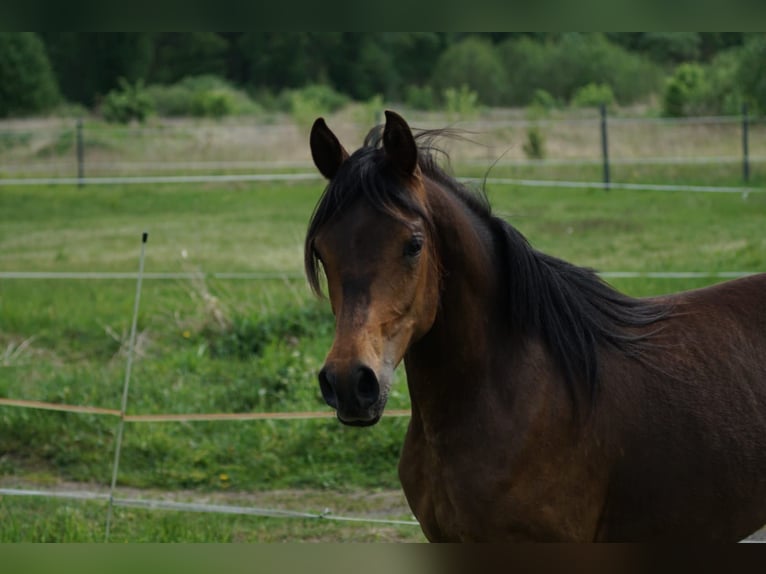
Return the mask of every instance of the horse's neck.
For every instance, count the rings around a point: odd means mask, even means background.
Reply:
[[[477,215],[460,203],[459,198],[443,193],[432,200],[431,208],[434,212],[438,230],[438,248],[442,271],[441,299],[438,314],[430,331],[408,351],[405,361],[414,409],[432,409],[448,417],[445,405],[458,405],[462,399],[470,400],[471,395],[483,392],[479,387],[492,378],[499,346],[508,341],[510,336],[502,285],[499,276],[500,264],[498,250],[488,225]],[[505,354],[510,354],[510,346],[500,351]]]

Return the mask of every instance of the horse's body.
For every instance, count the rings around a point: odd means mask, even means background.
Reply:
[[[393,369],[404,358],[413,414],[398,467],[404,492],[427,537],[432,541],[537,540],[566,541],[619,540],[740,540],[766,523],[766,275],[753,276],[703,289],[650,300],[635,300],[611,290],[592,273],[533,250],[512,227],[491,215],[488,208],[438,169],[425,151],[419,150],[405,121],[389,111],[380,146],[368,145],[350,157],[320,119],[312,131],[312,152],[319,170],[331,180],[307,234],[306,264],[311,284],[318,289],[317,264],[322,262],[336,319],[336,337],[319,380],[324,397],[345,424],[374,425],[383,411]]]

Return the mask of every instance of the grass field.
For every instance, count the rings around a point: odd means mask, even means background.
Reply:
[[[147,230],[146,272],[301,272],[304,230],[322,186],[318,183],[271,184],[51,187],[0,188],[0,271],[137,271],[141,232]],[[314,379],[332,338],[333,325],[327,302],[314,300],[302,279],[218,280],[200,277],[194,280],[146,280],[143,287],[128,413],[214,413],[326,410]],[[407,419],[385,419],[377,426],[363,430],[344,427],[333,420],[134,423],[126,425],[118,488],[177,493],[247,504],[276,491],[288,494],[267,500],[278,507],[320,512],[326,506],[353,515],[410,519],[400,493],[395,469]],[[607,271],[766,271],[766,193],[735,194],[547,189],[489,185],[487,190],[495,211],[516,225],[537,248],[576,263]],[[135,286],[134,280],[0,280],[0,397],[119,408]],[[116,418],[0,407],[0,473],[5,484],[52,487],[74,483],[101,490],[110,483]],[[116,510],[113,541],[423,540],[418,528],[120,509]],[[102,538],[104,503],[4,497],[0,501],[0,541],[97,541]],[[644,168],[640,174],[624,171],[619,180],[737,185],[737,166],[719,173],[690,168]],[[703,286],[713,280],[621,279],[612,284],[633,295],[644,296]],[[400,372],[388,408],[408,407],[405,379]],[[498,166],[491,175],[514,177],[538,175]],[[458,175],[482,175],[483,168],[457,169]],[[756,172],[753,186],[764,183]]]

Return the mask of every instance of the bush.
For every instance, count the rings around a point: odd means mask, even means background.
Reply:
[[[315,84],[299,89],[285,91],[280,98],[287,103],[287,109],[294,120],[302,129],[311,125],[316,118],[336,111],[349,102],[348,98],[327,85],[321,84]]]
[[[467,85],[463,84],[459,89],[451,88],[444,89],[443,96],[447,115],[451,120],[460,119],[469,119],[475,117],[478,113],[479,109],[478,102],[479,97],[477,93],[469,88]]]
[[[705,71],[701,65],[694,63],[685,63],[677,67],[672,77],[667,81],[663,97],[663,115],[671,117],[678,117],[696,115],[703,112],[705,97],[707,90]]]
[[[558,107],[558,101],[549,93],[542,89],[538,89],[534,92],[531,103],[531,106],[542,110],[546,113]]]
[[[578,89],[574,94],[571,101],[572,106],[581,108],[590,107],[598,107],[602,105],[611,106],[615,103],[615,96],[610,86],[606,84],[599,84],[591,83]]]
[[[144,88],[143,81],[139,80],[134,84],[130,84],[126,79],[120,77],[119,88],[111,91],[105,97],[100,108],[105,121],[124,124],[133,121],[144,122],[153,110],[152,102]]]
[[[713,113],[728,115],[736,115],[741,113],[742,105],[745,100],[742,84],[739,75],[739,68],[742,58],[742,51],[739,47],[721,52],[715,56],[706,69],[708,92],[706,100]]]
[[[744,98],[756,108],[752,111],[766,112],[766,36],[759,34],[749,38],[743,48],[737,69],[737,79]]]
[[[244,92],[235,88],[231,84],[216,76],[210,75],[186,77],[174,84],[168,86],[162,85],[149,86],[147,93],[159,115],[166,117],[205,117],[220,118],[231,115],[243,115],[261,113],[261,107],[256,103]]]
[[[432,77],[432,84],[438,93],[443,93],[448,89],[461,89],[465,85],[469,89],[477,94],[478,100],[487,105],[496,105],[501,103],[506,87],[507,77],[501,61],[492,44],[485,40],[475,37],[469,37],[448,47],[437,61]]]
[[[755,90],[748,90],[748,82],[741,77],[743,65],[750,69],[750,64],[746,63],[747,57],[746,51],[738,47],[720,53],[707,65],[692,63],[681,64],[667,81],[663,97],[663,114],[670,117],[677,117],[713,114],[736,115],[741,113],[743,101],[755,102]],[[759,78],[753,78],[757,85]],[[761,60],[755,60],[757,65]]]
[[[232,114],[235,108],[234,100],[231,94],[224,90],[212,90],[196,94],[192,101],[192,115],[199,117],[210,117],[219,119]]]
[[[60,99],[58,88],[44,46],[36,34],[27,32],[19,33],[1,32],[0,40],[0,117],[6,117],[47,111],[57,104]]]
[[[420,86],[411,85],[406,88],[405,95],[405,101],[406,105],[414,109],[427,111],[437,109],[437,104],[436,97],[433,89],[430,85]]]
[[[545,155],[545,144],[544,137],[538,126],[533,126],[527,129],[527,139],[522,146],[523,151],[528,159],[537,160],[544,159]]]

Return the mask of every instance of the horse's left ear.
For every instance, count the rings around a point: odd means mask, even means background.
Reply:
[[[410,128],[404,119],[400,115],[388,109],[385,113],[386,121],[383,133],[383,147],[386,154],[390,159],[393,165],[403,174],[410,177],[414,172],[417,164],[418,153],[416,144]]]

